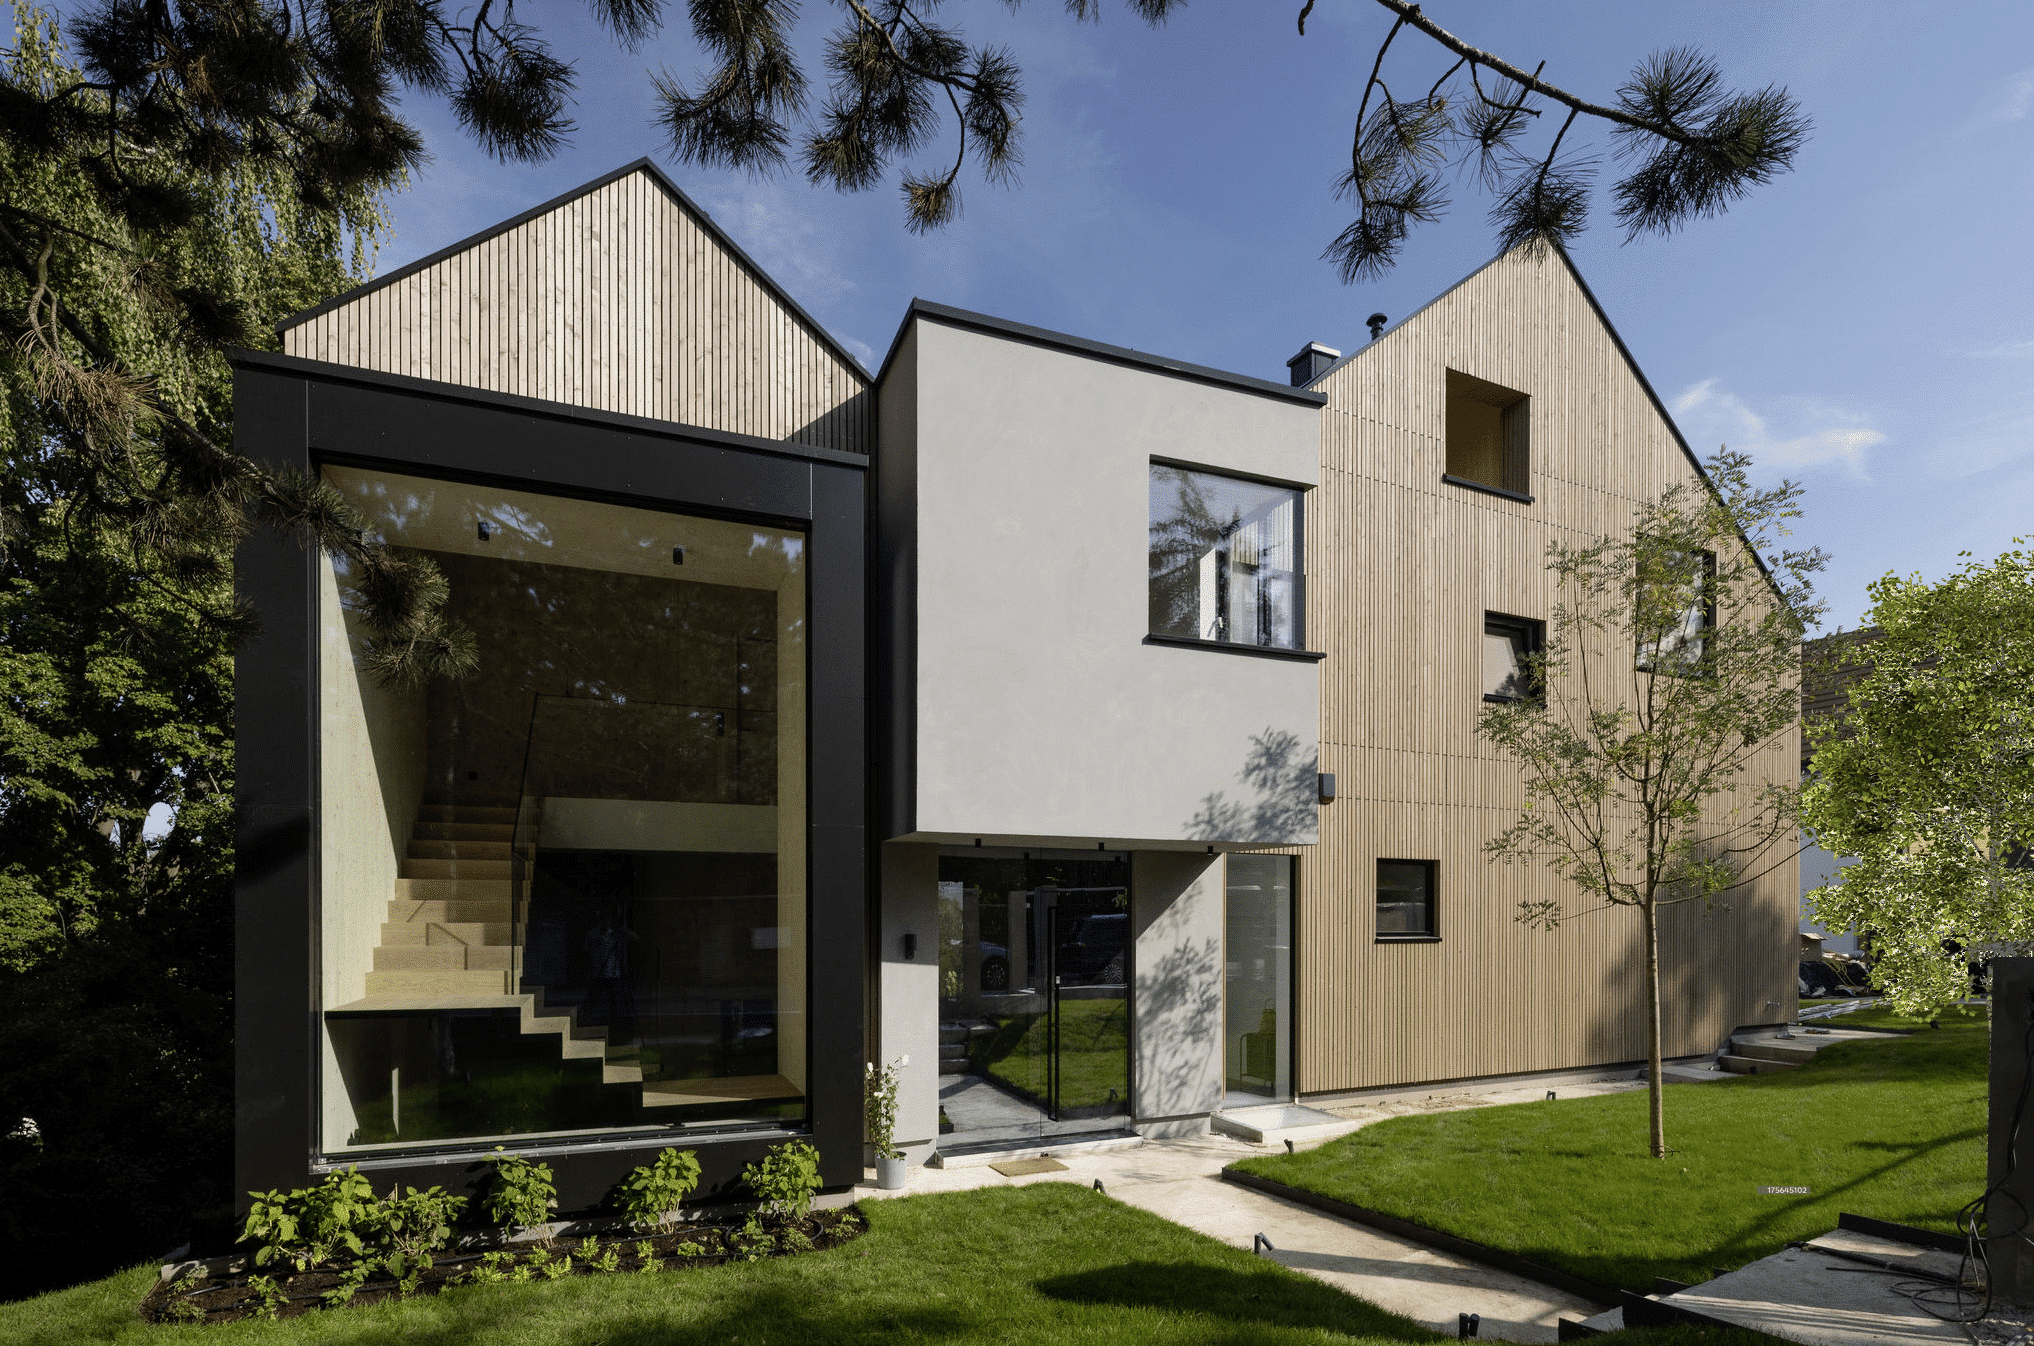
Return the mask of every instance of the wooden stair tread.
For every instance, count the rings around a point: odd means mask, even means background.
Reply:
[[[644,1108],[768,1100],[802,1097],[802,1091],[780,1074],[768,1075],[651,1082],[643,1084],[643,1104]]]

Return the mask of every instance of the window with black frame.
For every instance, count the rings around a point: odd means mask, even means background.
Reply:
[[[1279,649],[1300,648],[1300,491],[1294,488],[1153,462],[1149,478],[1149,631],[1156,636]]]
[[[1380,859],[1377,864],[1376,937],[1381,942],[1400,940],[1430,940],[1438,937],[1435,894],[1435,861]]]
[[[1483,700],[1487,703],[1514,703],[1541,699],[1543,691],[1538,660],[1544,649],[1544,623],[1535,620],[1486,611],[1484,615]]]

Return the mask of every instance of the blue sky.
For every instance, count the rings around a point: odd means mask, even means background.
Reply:
[[[1834,624],[1857,625],[1873,578],[1890,571],[1942,578],[1965,550],[1987,559],[2034,532],[2034,302],[2027,261],[2034,181],[2034,4],[1602,3],[1580,0],[1486,4],[1431,0],[1425,12],[1456,34],[1604,103],[1637,59],[1685,43],[1713,53],[1734,86],[1787,85],[1816,123],[1796,170],[1715,219],[1625,246],[1605,208],[1572,255],[1699,454],[1725,441],[1754,455],[1766,480],[1793,475],[1809,488],[1795,544],[1823,546],[1834,558],[1819,585]],[[1114,0],[1099,24],[1076,24],[1054,0],[1033,0],[1015,12],[987,0],[952,0],[939,11],[976,41],[1009,44],[1025,71],[1024,167],[1015,190],[966,181],[962,220],[930,239],[906,233],[895,181],[859,195],[673,163],[652,126],[650,70],[692,76],[702,64],[675,4],[676,25],[635,53],[622,52],[578,9],[525,4],[519,17],[542,26],[579,69],[578,130],[569,148],[546,165],[498,165],[465,142],[442,103],[411,104],[436,159],[394,203],[396,234],[379,263],[392,269],[642,155],[651,155],[848,347],[874,363],[913,295],[1270,379],[1306,340],[1354,349],[1373,310],[1401,317],[1490,257],[1487,199],[1465,179],[1447,220],[1416,235],[1384,282],[1344,287],[1318,254],[1349,217],[1330,193],[1370,60],[1390,17],[1370,0],[1319,0],[1304,38],[1294,31],[1298,0],[1199,0],[1163,28],[1150,30]],[[1422,88],[1439,73],[1438,48],[1407,31],[1386,68]],[[822,0],[806,0],[798,40],[809,55],[841,11]],[[921,162],[939,165],[952,150],[944,139]]]

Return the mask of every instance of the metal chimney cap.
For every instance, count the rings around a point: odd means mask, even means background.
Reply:
[[[1374,341],[1382,334],[1382,330],[1389,322],[1387,315],[1381,312],[1376,312],[1369,316],[1365,321],[1370,330],[1370,339]]]

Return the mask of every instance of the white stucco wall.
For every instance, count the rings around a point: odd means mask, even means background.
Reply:
[[[1132,856],[1132,914],[1135,933],[1132,1058],[1135,1128],[1146,1135],[1168,1137],[1206,1133],[1208,1115],[1220,1105],[1223,1085],[1222,983],[1224,924],[1224,859],[1202,854],[1143,851]]]
[[[1298,843],[1315,840],[1314,774],[1318,755],[1318,664],[1148,643],[1149,468],[1153,458],[1310,486],[1318,479],[1318,410],[1305,404],[921,319],[899,357],[914,378],[913,443],[889,461],[911,474],[915,535],[912,832],[925,840],[1056,838],[1121,846]],[[1271,746],[1279,769],[1250,782],[1243,773]]]
[[[1824,935],[1823,947],[1826,952],[1857,953],[1858,939],[1855,931],[1831,931],[1813,921],[1807,902],[1807,894],[1831,881],[1839,869],[1855,863],[1854,859],[1839,857],[1809,840],[1804,833],[1804,847],[1799,858],[1800,884],[1802,896],[1801,929],[1803,933]]]
[[[913,1164],[923,1163],[933,1150],[938,1134],[939,1089],[938,1058],[939,969],[937,899],[937,854],[934,846],[890,842],[882,847],[881,918],[878,932],[880,1037],[875,1057],[884,1064],[908,1055],[900,1084],[895,1139]],[[904,935],[916,935],[916,958],[906,961],[903,953]]]

